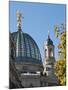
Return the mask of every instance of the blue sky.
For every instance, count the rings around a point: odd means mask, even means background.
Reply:
[[[29,34],[36,42],[39,47],[42,57],[42,59],[44,55],[43,55],[44,53],[43,46],[46,41],[46,40],[48,36],[48,29],[50,32],[50,36],[53,41],[53,42],[55,46],[55,57],[57,58],[58,51],[57,46],[58,42],[59,42],[56,38],[54,34],[54,25],[58,24],[59,26],[60,24],[65,22],[65,17],[66,19],[65,15],[65,11],[66,7],[64,4],[55,4],[39,3],[22,2],[14,1],[10,1],[9,4],[9,19],[10,17],[9,24],[9,28],[11,32],[16,32],[17,30],[17,25],[16,14],[16,10],[20,10],[21,11],[24,18],[22,20],[22,31]]]

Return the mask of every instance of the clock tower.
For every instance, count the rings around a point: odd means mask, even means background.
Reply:
[[[46,74],[47,78],[47,85],[49,86],[56,85],[60,84],[58,82],[58,80],[55,74],[54,65],[56,61],[55,60],[55,56],[54,51],[55,47],[52,40],[51,41],[50,34],[48,32],[48,37],[45,43],[44,44],[44,63],[43,61],[44,68],[44,72],[42,73]]]
[[[54,45],[52,40],[51,39],[49,34],[48,33],[48,37],[45,43],[44,44],[44,74],[46,71],[46,75],[49,76],[53,76],[54,72],[54,66],[55,60],[54,49]]]

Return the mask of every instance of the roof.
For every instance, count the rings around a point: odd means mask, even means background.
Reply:
[[[11,34],[13,39],[14,39],[14,40],[16,47],[16,61],[19,62],[17,61],[21,62],[19,61],[25,62],[29,62],[33,63],[42,64],[42,60],[39,48],[38,47],[38,46],[32,37],[26,33],[22,32],[22,30],[20,31],[14,32]]]
[[[53,41],[51,39],[49,35],[48,36],[48,37],[46,41],[46,45],[49,45],[47,46],[52,45],[53,45]]]

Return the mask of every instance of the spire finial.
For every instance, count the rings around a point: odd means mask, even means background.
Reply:
[[[48,29],[48,35],[50,35],[50,31]]]
[[[22,19],[22,14],[18,9],[16,13],[17,17],[17,24],[18,30],[21,30],[21,25],[22,21],[21,23]]]

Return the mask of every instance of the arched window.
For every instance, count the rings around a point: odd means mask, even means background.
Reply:
[[[47,49],[45,49],[45,58],[47,55]]]
[[[53,49],[51,47],[49,50],[49,56],[52,57],[53,55]]]

